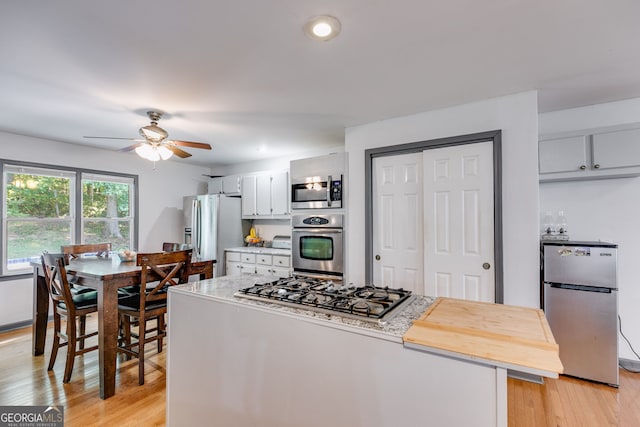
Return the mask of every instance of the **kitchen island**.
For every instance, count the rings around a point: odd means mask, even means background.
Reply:
[[[375,323],[235,297],[236,290],[267,280],[264,276],[246,275],[200,281],[172,288],[169,294],[169,339],[167,365],[167,425],[259,426],[398,426],[421,425],[448,426],[506,426],[506,367],[502,364],[460,353],[439,354],[424,346],[406,347],[402,338],[433,302],[431,298],[418,296],[396,316],[384,324]],[[531,373],[554,376],[558,374],[532,369]]]

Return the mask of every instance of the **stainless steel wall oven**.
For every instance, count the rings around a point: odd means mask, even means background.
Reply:
[[[292,216],[292,261],[294,273],[319,277],[333,277],[341,279],[344,271],[343,226],[343,214],[301,214]]]

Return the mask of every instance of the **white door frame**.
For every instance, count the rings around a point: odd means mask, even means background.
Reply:
[[[493,178],[494,200],[494,247],[495,279],[495,303],[503,303],[504,299],[503,268],[502,210],[502,199],[501,182],[502,178],[501,129],[479,133],[443,138],[425,141],[382,147],[365,150],[365,278],[366,284],[372,284],[373,278],[373,243],[372,234],[374,230],[372,190],[373,159],[378,157],[417,152],[429,149],[484,142],[493,141],[493,159],[494,169]]]

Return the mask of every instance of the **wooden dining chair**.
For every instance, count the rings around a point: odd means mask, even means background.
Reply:
[[[67,266],[70,260],[78,258],[82,255],[90,254],[94,254],[97,256],[107,256],[111,250],[112,246],[110,242],[105,243],[87,244],[65,245],[61,246],[61,250],[64,255],[64,261]]]
[[[141,279],[140,288],[146,290],[138,294],[119,298],[118,307],[122,325],[123,340],[118,350],[129,356],[138,357],[139,379],[139,384],[144,385],[144,359],[145,345],[154,341],[158,342],[158,352],[162,351],[163,340],[166,336],[166,332],[164,316],[167,311],[167,293],[170,286],[186,282],[188,278],[187,273],[192,254],[192,250],[156,253],[139,253],[136,260],[137,265],[141,266]],[[137,340],[132,342],[132,336],[136,338],[132,330],[132,321],[138,321]],[[147,321],[155,318],[157,322],[155,328],[147,330]]]
[[[108,256],[112,246],[110,242],[106,242],[104,243],[65,245],[61,245],[61,251],[64,257],[64,261],[65,265],[69,265],[69,260],[76,259],[89,254],[101,257]],[[67,278],[70,288],[72,294],[78,294],[94,292],[94,289],[80,285],[76,276],[74,275],[68,275]],[[86,316],[80,316],[80,334],[84,334],[86,330]],[[80,349],[84,348],[84,341],[82,341],[80,345]]]
[[[67,277],[63,254],[54,254],[44,253],[41,259],[45,280],[53,306],[54,332],[53,343],[48,370],[52,370],[60,347],[67,346],[67,354],[63,382],[67,384],[70,380],[76,356],[98,349],[98,344],[84,349],[84,340],[98,334],[97,331],[86,334],[82,325],[78,333],[77,324],[78,320],[86,318],[86,315],[97,311],[97,292],[88,292],[72,295]],[[66,324],[64,331],[62,329],[62,318]]]

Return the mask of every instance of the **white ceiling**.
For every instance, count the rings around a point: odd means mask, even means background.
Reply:
[[[0,10],[0,130],[73,143],[120,149],[130,144],[126,141],[84,139],[83,135],[136,137],[138,128],[149,123],[145,111],[156,108],[167,113],[160,123],[172,138],[211,143],[213,151],[185,149],[195,155],[186,161],[212,166],[294,154],[318,148],[343,145],[345,127],[533,89],[539,90],[539,107],[542,112],[640,96],[640,2],[636,0],[315,0],[120,0],[96,2],[83,0],[29,1],[3,1]],[[337,16],[343,25],[340,37],[328,42],[312,41],[301,29],[308,18],[322,14]]]

